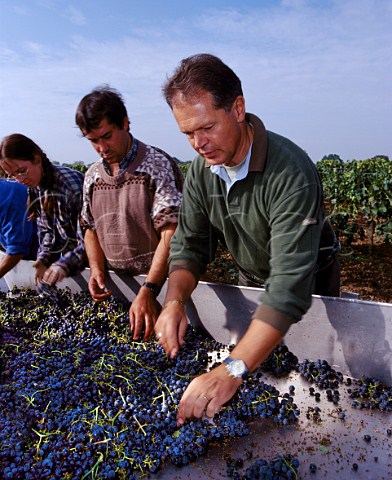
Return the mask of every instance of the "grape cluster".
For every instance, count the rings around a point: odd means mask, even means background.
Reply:
[[[0,353],[3,365],[0,376],[0,477],[15,479],[133,479],[140,475],[155,473],[167,461],[179,466],[187,464],[203,454],[213,440],[247,435],[248,421],[257,417],[273,419],[276,423],[285,425],[297,420],[299,412],[289,393],[282,394],[274,387],[263,382],[260,372],[244,381],[236,394],[214,419],[195,419],[180,427],[176,423],[177,406],[183,393],[193,378],[211,368],[211,351],[224,350],[223,345],[201,336],[189,326],[184,345],[175,359],[170,359],[155,341],[134,341],[129,330],[128,303],[114,296],[102,303],[94,303],[87,291],[73,296],[69,291],[61,291],[61,301],[54,302],[31,291],[15,291],[10,297],[2,293],[0,299]]]
[[[229,458],[226,460],[227,470],[226,472],[228,477],[234,478],[236,480],[254,480],[258,479],[263,480],[277,480],[298,479],[298,470],[300,463],[298,459],[290,455],[276,455],[273,459],[269,460],[261,459],[256,460],[242,473],[244,462],[242,458]]]
[[[297,370],[308,382],[316,384],[320,389],[337,389],[343,382],[343,374],[333,369],[326,360],[311,361],[306,359],[297,364]]]
[[[260,368],[263,371],[272,373],[276,376],[285,376],[296,369],[298,363],[298,359],[288,348],[285,344],[282,343],[276,347],[266,359],[263,363]]]
[[[357,408],[374,409],[385,411],[392,411],[392,387],[388,387],[383,383],[374,378],[369,377],[365,377],[358,380],[358,385],[354,388],[349,388],[348,392],[352,401],[352,406]]]

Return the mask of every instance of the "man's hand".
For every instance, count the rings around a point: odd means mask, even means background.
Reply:
[[[177,417],[177,423],[181,425],[188,419],[197,418],[201,418],[204,412],[207,417],[212,418],[219,412],[221,407],[233,397],[243,380],[229,376],[227,372],[224,363],[209,372],[194,379],[189,385],[184,393],[180,402]]]
[[[154,332],[154,327],[159,314],[159,305],[151,291],[147,288],[141,288],[138,294],[130,306],[129,312],[130,328],[133,333],[133,337],[135,340],[140,337],[143,327],[145,328],[143,340],[147,340],[151,338]]]
[[[182,347],[187,327],[187,319],[184,306],[180,303],[172,303],[168,302],[168,304],[164,309],[160,315],[155,326],[155,331],[158,342],[170,356],[172,359],[176,356],[180,347]]]
[[[45,272],[42,278],[42,281],[52,286],[66,277],[66,272],[61,266],[57,265],[51,265]]]
[[[226,402],[230,400],[242,383],[242,379],[232,377],[228,374],[225,363],[212,370],[194,379],[189,385],[181,399],[177,416],[177,420],[179,424],[183,424],[186,419],[194,417],[200,418],[204,411],[209,418],[213,417]],[[261,364],[282,339],[283,335],[279,330],[260,319],[253,319],[250,324],[245,334],[240,341],[231,352],[230,356],[237,359],[242,359],[246,364],[251,372]]]
[[[34,280],[35,285],[37,285],[42,282],[43,277],[48,267],[47,267],[39,260],[38,260],[32,264],[35,269],[35,273]]]
[[[99,270],[95,270],[91,269],[90,273],[90,277],[88,286],[90,293],[92,297],[95,302],[100,302],[106,299],[111,295],[112,291],[106,291],[105,279],[104,272]]]

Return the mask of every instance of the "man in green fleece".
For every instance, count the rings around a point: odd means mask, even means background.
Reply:
[[[339,265],[334,253],[340,246],[329,223],[324,217],[322,188],[316,168],[305,152],[288,139],[267,130],[257,116],[247,113],[240,80],[234,72],[218,58],[206,53],[183,59],[163,88],[164,95],[180,128],[198,154],[191,166],[186,178],[178,227],[171,241],[168,289],[163,310],[154,328],[159,342],[171,357],[176,356],[182,344],[187,324],[184,306],[215,253],[218,241],[226,245],[238,266],[242,285],[265,286],[265,292],[246,333],[223,363],[208,373],[195,378],[185,391],[180,403],[177,418],[180,425],[188,418],[201,417],[204,411],[211,418],[233,396],[245,377],[259,366],[282,339],[292,324],[299,321],[310,307],[312,293],[339,297]]]

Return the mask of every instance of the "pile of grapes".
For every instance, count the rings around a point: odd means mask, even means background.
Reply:
[[[179,427],[176,422],[177,406],[185,389],[194,377],[214,367],[227,355],[227,347],[200,335],[189,326],[184,345],[175,359],[170,359],[155,341],[134,341],[130,335],[127,302],[115,297],[99,304],[93,302],[88,292],[73,295],[68,291],[61,291],[56,301],[30,290],[16,291],[11,295],[0,292],[0,479],[132,479],[155,473],[168,462],[180,466],[188,464],[204,453],[211,443],[248,434],[248,421],[257,418],[269,419],[280,426],[295,423],[300,413],[293,399],[293,386],[288,392],[282,393],[262,380],[264,370],[282,376],[297,368],[309,382],[323,374],[324,385],[336,389],[341,382],[340,375],[330,373],[326,365],[298,364],[297,358],[283,345],[278,346],[257,372],[244,381],[237,393],[214,419],[194,419]],[[274,472],[274,478],[295,478],[298,462],[291,457],[290,461],[260,460],[246,478],[271,478],[262,475],[262,471]],[[379,387],[377,391],[384,410],[392,410],[391,400],[386,404]],[[372,397],[369,401],[374,409],[377,401]],[[281,467],[280,477],[275,470]],[[359,401],[355,389],[355,403]]]
[[[224,351],[224,346],[199,335],[189,326],[184,347],[176,359],[170,359],[155,341],[143,342],[134,341],[130,335],[128,315],[129,304],[115,297],[101,304],[94,303],[88,293],[72,295],[64,290],[55,302],[32,291],[19,291],[10,296],[2,293],[0,307],[1,358],[0,417],[0,478],[33,479],[44,478],[67,479],[102,478],[131,479],[145,473],[155,473],[167,460],[179,466],[188,464],[204,453],[210,443],[218,439],[248,434],[247,421],[254,417],[271,418],[278,424],[287,424],[296,421],[299,411],[288,394],[281,395],[276,388],[263,382],[257,375],[246,380],[234,398],[214,419],[193,420],[180,427],[176,424],[177,406],[184,390],[193,378],[211,368],[212,358],[211,352]]]

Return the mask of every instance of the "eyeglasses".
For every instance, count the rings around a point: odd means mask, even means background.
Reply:
[[[25,181],[28,175],[28,167],[27,169],[21,172],[16,173],[8,176],[7,179],[9,181],[16,181],[21,182]]]

